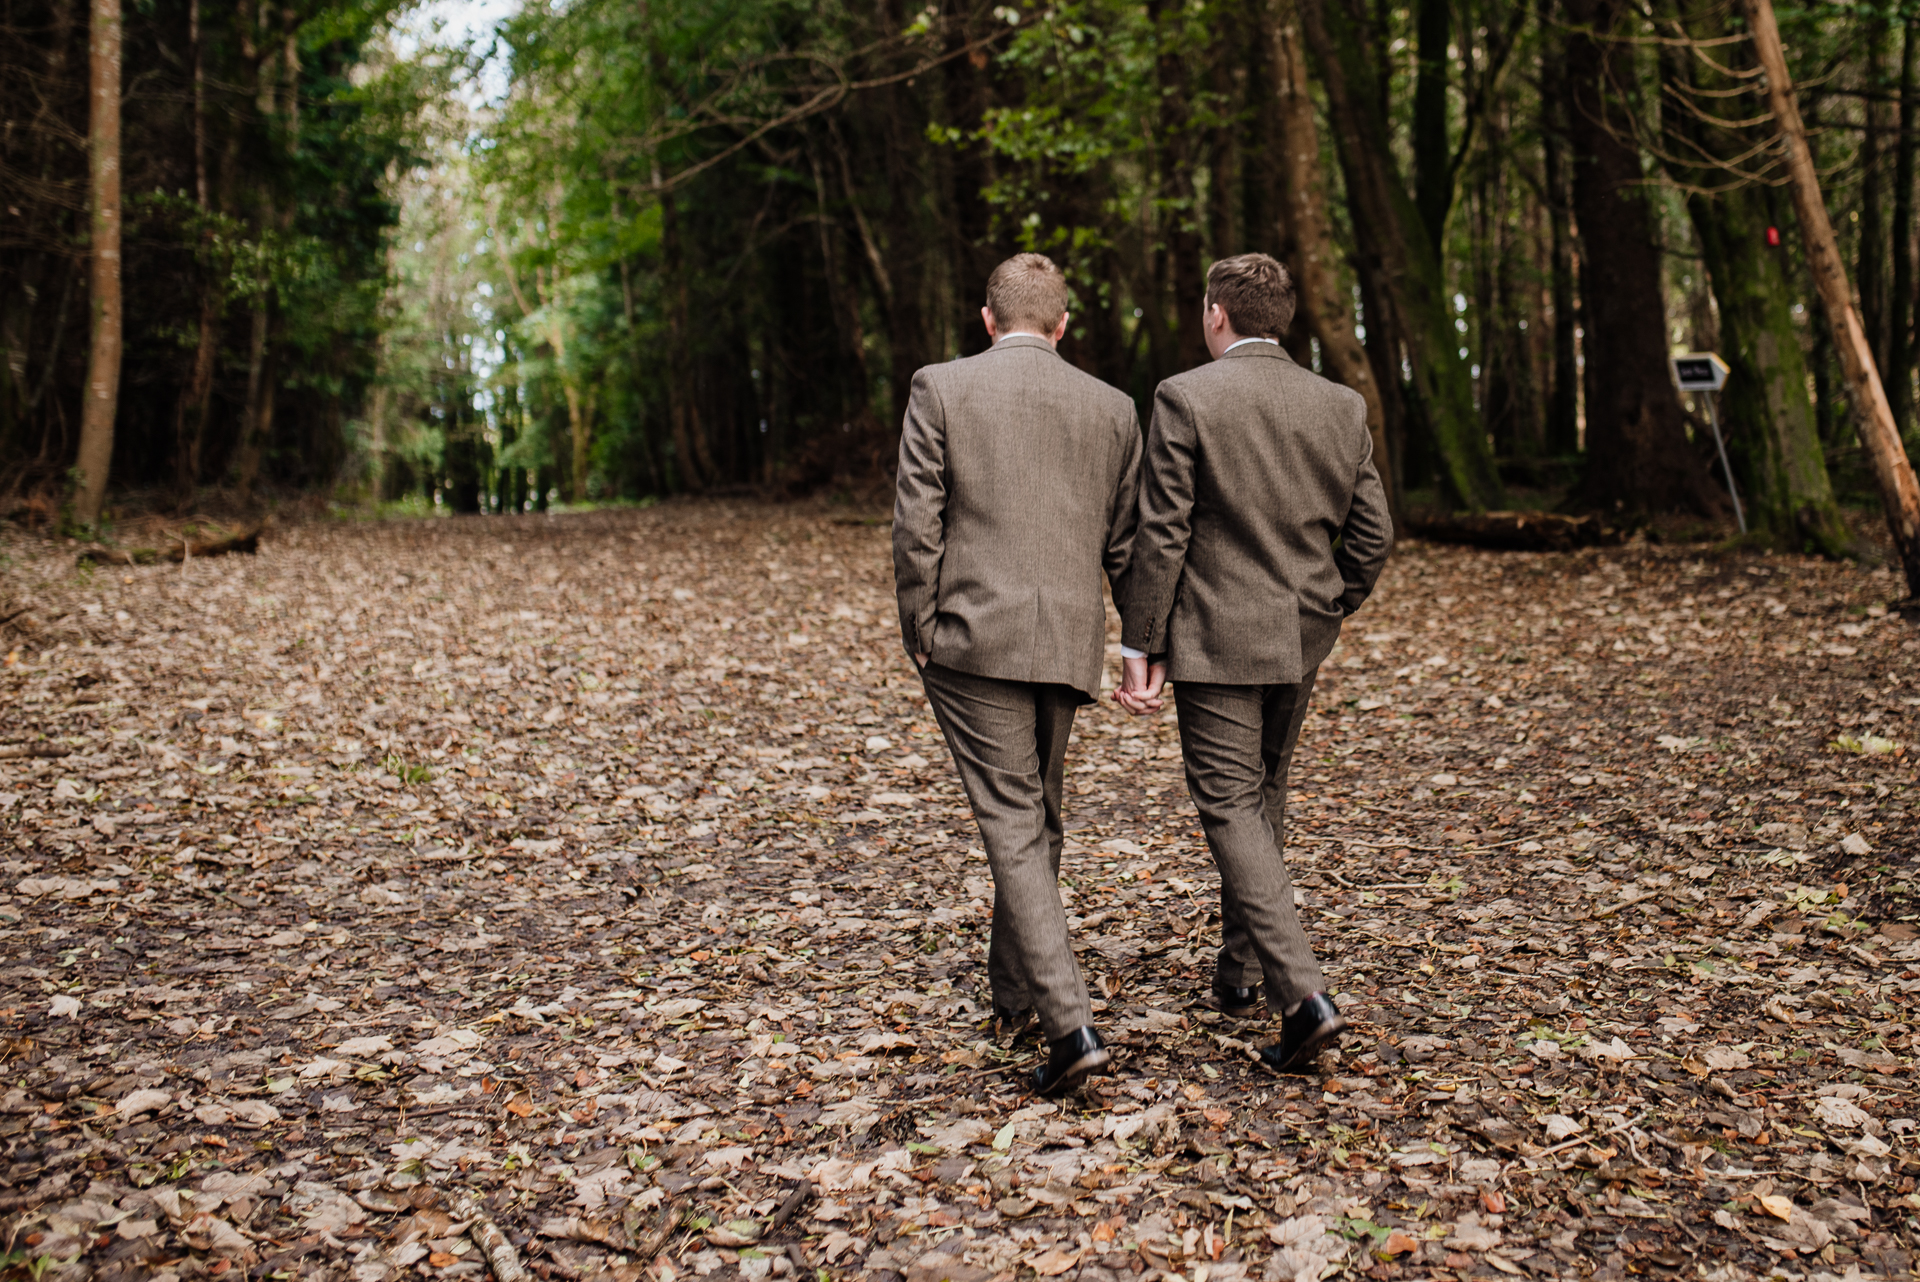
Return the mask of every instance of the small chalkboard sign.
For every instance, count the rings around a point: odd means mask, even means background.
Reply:
[[[1681,391],[1718,391],[1724,386],[1729,372],[1729,366],[1715,353],[1689,353],[1672,357],[1671,364],[1676,383]]]

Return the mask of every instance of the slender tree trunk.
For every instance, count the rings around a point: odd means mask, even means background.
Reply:
[[[175,417],[175,490],[182,505],[190,505],[200,477],[201,459],[218,347],[218,326],[221,310],[220,273],[213,269],[214,240],[210,226],[200,233],[201,296],[193,365],[177,402]],[[193,152],[196,202],[203,219],[211,212],[206,151],[204,54],[202,39],[200,0],[189,0],[189,40],[192,75]]]
[[[1565,11],[1579,33],[1569,40],[1566,82],[1572,95],[1568,115],[1574,152],[1573,195],[1583,248],[1579,274],[1585,313],[1586,466],[1578,492],[1585,505],[1606,511],[1719,513],[1731,511],[1725,496],[1687,440],[1685,419],[1669,369],[1660,257],[1646,196],[1639,154],[1617,99],[1632,75],[1633,46],[1613,35],[1628,11],[1625,0],[1571,0]]]
[[[256,398],[252,404],[248,441],[238,460],[237,488],[243,500],[250,500],[259,481],[272,436],[277,405],[277,360],[279,353],[273,341],[271,312],[263,307],[258,314],[258,361],[250,380]]]
[[[1208,203],[1208,220],[1213,260],[1247,252],[1244,224],[1244,158],[1240,142],[1243,123],[1222,112],[1222,120],[1212,129]],[[1239,92],[1234,84],[1236,56],[1252,34],[1244,29],[1246,18],[1235,8],[1226,9],[1209,53],[1211,86],[1223,102],[1234,101]]]
[[[871,410],[871,373],[867,361],[865,336],[859,312],[858,298],[842,267],[835,236],[836,224],[829,214],[826,183],[819,158],[810,144],[808,150],[816,188],[816,217],[826,284],[847,366],[852,372],[855,385],[851,395],[842,388],[842,413],[855,418]]]
[[[646,383],[641,347],[636,330],[636,312],[631,267],[624,255],[619,262],[625,325],[625,340],[627,344],[636,394]],[[665,493],[665,480],[657,456],[653,434],[649,429],[649,417],[642,413],[637,415],[636,433],[649,479],[650,489],[656,493]]]
[[[1285,217],[1294,247],[1293,260],[1300,308],[1320,346],[1327,369],[1334,379],[1362,394],[1376,459],[1396,522],[1403,520],[1380,392],[1365,350],[1355,332],[1351,295],[1342,287],[1328,207],[1317,122],[1309,85],[1307,59],[1297,10],[1293,0],[1266,0],[1267,32],[1279,111],[1277,149],[1283,182]]]
[[[706,488],[713,474],[695,402],[690,337],[689,297],[676,201],[671,191],[661,195],[662,219],[662,264],[667,303],[670,371],[668,381],[669,418],[679,479],[683,488],[696,493]]]
[[[1158,126],[1160,160],[1156,175],[1165,203],[1167,224],[1163,232],[1167,249],[1175,345],[1173,368],[1160,371],[1162,377],[1198,367],[1210,360],[1201,323],[1205,291],[1203,248],[1193,171],[1193,137],[1188,107],[1189,75],[1180,29],[1187,19],[1184,7],[1172,5],[1166,0],[1148,0],[1147,12],[1154,24],[1157,44],[1156,75],[1161,98]]]
[[[1902,443],[1853,298],[1824,201],[1786,63],[1771,0],[1741,0],[1764,76],[1768,105],[1781,130],[1793,198],[1809,268],[1831,327],[1849,388],[1857,429],[1878,483],[1889,528],[1902,561],[1910,598],[1920,598],[1920,485]]]
[[[245,398],[234,459],[236,484],[243,501],[250,497],[258,473],[260,443],[264,434],[263,411],[270,414],[270,400],[264,393],[267,376],[267,362],[270,315],[268,299],[271,284],[264,277],[256,279],[257,300],[252,308]]]
[[[92,0],[90,23],[90,113],[89,117],[91,309],[91,346],[77,462],[79,485],[75,500],[75,518],[81,526],[96,526],[103,506],[112,458],[123,335],[121,284],[121,0]]]
[[[1858,159],[1861,175],[1861,200],[1857,237],[1858,287],[1863,325],[1878,368],[1889,369],[1889,300],[1884,189],[1886,184],[1884,136],[1889,124],[1888,106],[1881,97],[1887,87],[1886,44],[1889,27],[1884,17],[1868,21],[1866,34],[1868,95],[1864,103],[1864,133]]]
[[[1920,95],[1916,90],[1916,56],[1920,24],[1910,19],[1904,24],[1899,97],[1899,135],[1896,154],[1891,242],[1891,281],[1889,319],[1889,353],[1884,381],[1894,422],[1903,435],[1911,424],[1913,399],[1915,283],[1914,206],[1916,135],[1920,130]]]
[[[219,341],[218,326],[220,311],[217,282],[210,279],[203,283],[194,359],[189,377],[178,398],[175,416],[175,489],[182,504],[190,504],[201,473],[201,459]]]
[[[1418,65],[1413,104],[1412,137],[1416,190],[1415,200],[1422,225],[1436,255],[1441,254],[1446,223],[1454,198],[1450,171],[1451,147],[1448,124],[1451,23],[1451,0],[1416,0],[1415,15]]]
[[[1419,417],[1434,443],[1446,497],[1459,508],[1477,512],[1502,506],[1503,491],[1474,400],[1470,372],[1461,357],[1440,256],[1423,232],[1418,211],[1394,171],[1386,121],[1375,108],[1374,69],[1347,0],[1299,0],[1305,39],[1319,65],[1362,256],[1363,270],[1374,274],[1373,286],[1398,325],[1411,367],[1414,402],[1409,415]],[[1374,309],[1369,307],[1368,325],[1374,324]]]
[[[252,308],[246,397],[235,456],[235,482],[242,502],[250,502],[259,474],[265,438],[274,413],[270,348],[273,293],[271,280],[263,266],[256,278]],[[282,58],[266,39],[270,9],[262,3],[255,18],[250,6],[243,5],[238,14],[243,35],[242,55],[254,69],[254,104],[258,119],[271,133],[277,112],[276,69]],[[263,188],[259,199],[258,232],[263,240],[279,222],[272,193]]]
[[[376,382],[372,390],[368,415],[371,437],[369,452],[370,480],[371,493],[376,503],[388,498],[387,421],[391,390],[385,382]]]
[[[1579,423],[1580,380],[1576,344],[1578,319],[1575,295],[1575,251],[1572,221],[1571,169],[1568,162],[1565,113],[1566,95],[1551,87],[1542,99],[1543,160],[1550,233],[1550,286],[1552,315],[1551,385],[1544,428],[1547,454],[1565,459],[1578,453],[1580,446]],[[1565,86],[1564,36],[1550,31],[1541,37],[1548,42],[1542,65],[1543,80],[1550,86]],[[1541,20],[1543,28],[1555,17],[1553,0],[1541,0]]]

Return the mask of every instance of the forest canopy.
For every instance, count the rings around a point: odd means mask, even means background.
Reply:
[[[1399,510],[1543,507],[1729,524],[1734,509],[1705,400],[1673,386],[1672,353],[1718,350],[1731,370],[1716,415],[1744,519],[1761,543],[1842,555],[1861,550],[1847,508],[1897,507],[1860,373],[1869,352],[1890,421],[1911,449],[1915,398],[1915,18],[1904,9],[1816,4],[1777,14],[1796,104],[1856,329],[1837,334],[1790,190],[1794,172],[1746,4],[1607,0],[1161,0],[1051,4],[679,2],[526,4],[467,42],[424,36],[420,18],[376,3],[162,0],[124,13],[124,357],[112,461],[115,483],[190,500],[201,487],[305,489],[475,513],[733,489],[796,494],[884,479],[912,370],[982,349],[982,284],[1008,252],[1039,249],[1066,268],[1076,299],[1063,356],[1147,402],[1156,381],[1207,359],[1198,324],[1208,263],[1258,249],[1288,262],[1302,298],[1288,345],[1295,359],[1362,391]],[[88,14],[73,0],[14,0],[5,10],[0,277],[0,462],[14,498],[73,487],[89,367]]]

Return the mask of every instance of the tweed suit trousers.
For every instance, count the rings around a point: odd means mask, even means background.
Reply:
[[[931,708],[948,744],[976,818],[996,888],[987,965],[995,1004],[1015,1010],[1034,1009],[1048,1039],[1057,1039],[1093,1023],[1089,995],[1072,950],[1057,884],[1063,840],[1062,807],[1065,756],[1075,713],[1083,696],[1068,685],[990,679],[934,664],[920,672]]]
[[[1292,883],[1283,858],[1288,773],[1318,668],[1296,684],[1234,685],[1184,681],[1175,684],[1174,695],[1189,788],[1221,878],[1223,939],[1215,976],[1221,985],[1246,988],[1265,979],[1269,1009],[1278,1014],[1325,986],[1321,970],[1295,910]]]

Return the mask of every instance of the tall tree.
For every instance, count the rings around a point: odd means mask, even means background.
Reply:
[[[1549,285],[1552,307],[1552,373],[1543,434],[1548,454],[1571,458],[1579,447],[1579,409],[1580,379],[1577,351],[1577,316],[1571,168],[1565,114],[1567,95],[1560,89],[1566,79],[1565,35],[1558,27],[1558,7],[1554,0],[1538,0],[1542,32],[1540,124],[1545,198],[1550,232]]]
[[[1891,225],[1891,281],[1888,318],[1888,352],[1884,381],[1894,424],[1904,435],[1912,420],[1915,352],[1915,158],[1920,146],[1920,84],[1915,84],[1919,49],[1920,23],[1910,18],[1903,27],[1893,205]]]
[[[1421,224],[1437,255],[1443,251],[1447,219],[1454,201],[1453,143],[1449,127],[1449,70],[1456,58],[1452,48],[1452,0],[1415,0],[1417,71],[1413,98],[1412,129],[1416,205]]]
[[[1438,247],[1425,235],[1418,209],[1394,167],[1389,124],[1381,111],[1379,76],[1360,21],[1347,0],[1301,0],[1299,7],[1306,42],[1318,64],[1359,247],[1359,264],[1395,323],[1412,372],[1411,388],[1418,417],[1435,446],[1444,496],[1459,508],[1481,511],[1502,506],[1503,490],[1475,402],[1470,372],[1462,357]],[[1374,309],[1369,308],[1369,327],[1375,323]]]
[[[1807,389],[1808,372],[1793,314],[1794,291],[1782,253],[1767,243],[1767,229],[1778,221],[1774,188],[1748,180],[1740,165],[1766,137],[1749,126],[1727,122],[1726,104],[1752,88],[1743,75],[1752,60],[1741,47],[1725,48],[1726,22],[1718,5],[1698,4],[1673,21],[1660,53],[1663,93],[1661,120],[1669,174],[1685,189],[1687,210],[1709,274],[1730,375],[1721,399],[1721,418],[1743,490],[1750,527],[1777,547],[1842,557],[1856,550],[1834,495]]]
[[[84,526],[96,526],[103,506],[113,454],[123,340],[121,257],[121,119],[122,21],[121,0],[91,0],[89,42],[90,77],[89,164],[91,342],[77,462],[79,486],[75,501],[75,519]]]
[[[1586,464],[1578,492],[1585,505],[1608,510],[1718,513],[1729,510],[1725,495],[1713,484],[1704,459],[1688,445],[1685,417],[1669,371],[1660,257],[1631,110],[1633,74],[1632,10],[1625,0],[1569,0],[1565,11],[1575,30],[1567,51],[1568,123],[1573,152],[1573,198],[1581,241],[1580,282],[1584,317]]]
[[[1318,126],[1308,80],[1308,63],[1297,8],[1292,0],[1265,0],[1264,13],[1279,112],[1277,148],[1283,180],[1286,230],[1293,246],[1292,262],[1298,290],[1299,307],[1320,346],[1330,375],[1363,396],[1376,458],[1396,521],[1404,520],[1386,433],[1384,406],[1364,348],[1355,333],[1353,304],[1338,271],[1339,257],[1328,209]]]
[[[1853,297],[1822,193],[1788,69],[1771,0],[1741,0],[1765,83],[1768,107],[1780,129],[1780,146],[1786,159],[1791,193],[1810,270],[1837,347],[1847,382],[1857,430],[1879,486],[1888,527],[1902,561],[1910,599],[1920,599],[1920,482],[1904,449]]]

